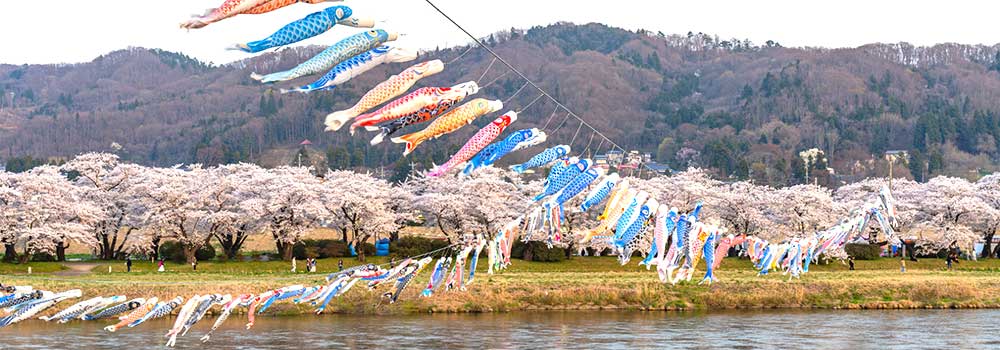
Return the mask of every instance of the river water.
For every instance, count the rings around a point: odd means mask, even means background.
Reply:
[[[1000,333],[996,328],[1000,310],[894,310],[890,311],[771,311],[708,313],[622,312],[524,312],[503,314],[383,316],[259,317],[253,331],[243,330],[244,318],[233,316],[204,347],[198,340],[215,320],[208,317],[177,342],[177,348],[233,349],[545,349],[647,349],[668,347],[753,349],[766,348],[819,349],[1000,349]],[[111,334],[100,329],[106,324],[93,322],[76,322],[60,325],[31,321],[0,330],[0,349],[142,349],[163,347],[163,336],[173,320],[156,320],[132,329],[127,329]]]

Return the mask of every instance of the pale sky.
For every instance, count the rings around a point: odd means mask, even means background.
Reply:
[[[515,27],[523,28],[563,21],[578,23],[598,22],[632,30],[640,28],[667,33],[704,32],[726,38],[747,38],[758,44],[773,39],[785,46],[853,47],[874,42],[908,42],[921,45],[949,42],[991,45],[1000,42],[1000,30],[995,17],[1000,11],[1000,2],[957,0],[944,1],[850,0],[828,1],[787,0],[755,1],[744,0],[648,1],[628,0],[601,1],[581,0],[435,0],[436,4],[477,36]],[[246,58],[248,54],[222,50],[233,43],[262,39],[287,23],[336,3],[296,4],[267,14],[237,16],[198,30],[184,31],[177,26],[192,15],[222,4],[221,0],[31,0],[27,1],[5,1],[0,8],[0,63],[69,63],[89,61],[102,54],[131,46],[163,49],[182,52],[205,61],[224,63]],[[406,34],[397,45],[420,49],[468,44],[466,37],[421,0],[349,0],[342,3],[352,7],[356,15],[386,21],[377,27]],[[298,44],[329,45],[360,30],[336,25],[331,31]]]

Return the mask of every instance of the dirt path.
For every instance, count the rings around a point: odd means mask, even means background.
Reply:
[[[60,271],[54,273],[54,275],[65,276],[79,276],[84,275],[91,274],[93,269],[100,265],[91,263],[66,263],[62,265],[69,269]]]

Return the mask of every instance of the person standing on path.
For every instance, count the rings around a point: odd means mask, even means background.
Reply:
[[[158,272],[163,272],[165,271],[164,260],[162,259],[160,259],[158,263]]]
[[[853,256],[849,256],[847,261],[849,265],[849,269],[850,271],[854,271],[855,269],[855,264]]]
[[[901,273],[905,273],[906,271],[906,267],[905,258],[903,257],[900,258],[900,263]]]
[[[343,261],[341,258],[338,263],[338,272],[343,271]]]
[[[131,270],[133,263],[131,258],[130,256],[126,258],[126,268],[127,272],[131,272]]]
[[[294,273],[296,272],[297,268],[297,262],[295,257],[293,255],[291,262],[291,272]]]

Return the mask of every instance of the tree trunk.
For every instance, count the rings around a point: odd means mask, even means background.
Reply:
[[[155,261],[159,260],[159,256],[160,240],[162,240],[158,237],[151,239],[151,247],[152,251],[151,256],[152,260]]]
[[[356,233],[354,244],[355,250],[357,254],[357,260],[360,262],[365,262],[366,257],[364,249],[361,245],[368,240],[371,236],[365,235],[358,238]]]
[[[992,254],[992,241],[995,235],[995,231],[988,233],[985,237],[983,249],[981,254],[981,258],[986,259],[990,258]]]
[[[223,258],[227,260],[235,260],[247,236],[241,232],[236,235],[217,235],[216,238],[223,250]]]
[[[62,262],[66,261],[65,252],[68,245],[64,245],[63,243],[58,243],[56,247],[56,261]]]
[[[4,244],[5,251],[4,255],[3,262],[11,263],[17,260],[17,253],[14,244]]]
[[[341,240],[346,243],[348,242],[348,231],[346,227],[342,227],[341,229],[341,233],[342,235]]]
[[[182,246],[183,251],[185,259],[187,264],[191,264],[196,262],[197,260],[196,254],[199,247],[195,245],[191,244],[187,244]]]
[[[275,240],[278,255],[280,256],[282,260],[286,261],[290,261],[292,257],[293,253],[293,248],[292,250],[293,243],[287,243],[280,240]]]
[[[98,254],[98,258],[102,260],[112,260],[111,254],[113,254],[113,243],[109,242],[109,238],[107,234],[101,233],[97,233],[100,238],[98,247],[99,249]]]
[[[365,262],[365,254],[364,249],[362,249],[359,245],[355,244],[355,248],[357,255],[357,260],[360,262]]]
[[[130,235],[134,229],[134,228],[129,227],[126,231],[124,236],[120,242],[118,242],[117,236],[112,242],[113,251],[110,257],[111,260],[118,259],[122,259],[126,255],[124,251],[125,247]]]

